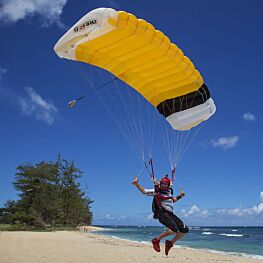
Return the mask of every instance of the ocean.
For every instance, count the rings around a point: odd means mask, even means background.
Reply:
[[[263,227],[204,227],[194,226],[190,228],[190,232],[187,234],[180,240],[176,244],[177,246],[191,248],[207,250],[217,253],[221,253],[254,258],[263,259]],[[165,228],[157,226],[98,226],[105,229],[101,231],[96,231],[97,234],[104,235],[127,240],[139,242],[151,242],[152,239],[160,234]]]

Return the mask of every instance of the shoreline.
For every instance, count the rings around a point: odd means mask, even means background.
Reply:
[[[219,250],[204,248],[198,248],[190,247],[182,245],[175,245],[174,248],[192,250],[202,251],[211,253],[216,254],[224,255],[229,256],[235,256],[243,258],[254,259],[262,260],[263,263],[263,256],[259,255],[247,254],[248,253],[234,252],[235,251],[230,252]],[[150,246],[151,246],[151,242],[143,241],[136,241],[118,237],[114,236],[109,236],[101,234],[101,236],[107,237],[123,241],[126,241],[141,244],[146,244]],[[98,231],[96,230],[91,230],[94,231]],[[164,246],[164,243],[160,243],[163,244]],[[95,234],[96,236],[96,233]]]
[[[243,258],[251,259],[255,259],[262,260],[263,263],[263,256],[259,255],[255,255],[246,253],[238,252],[233,251],[229,252],[221,250],[218,250],[206,248],[198,248],[181,245],[175,245],[174,248],[192,250],[202,251],[211,253],[216,254],[224,255],[229,256],[235,256]],[[145,241],[139,241],[122,238],[114,236],[110,236],[102,234],[94,233],[92,233],[92,234],[106,237],[116,239],[122,241],[126,241],[134,243],[142,244],[146,244],[150,246],[151,246],[151,242]],[[89,232],[96,231],[105,231],[105,229],[98,227],[98,230],[94,228]],[[164,245],[163,243],[160,244]]]
[[[175,248],[178,248],[185,249],[202,251],[211,253],[229,256],[235,256],[250,259],[255,259],[262,260],[263,263],[263,256],[261,255],[245,253],[245,252],[228,251],[220,250],[205,248],[201,248],[191,247],[183,245],[175,245],[174,249]],[[94,234],[98,234],[98,235],[107,237],[115,239],[120,240],[137,243],[140,244],[147,244],[151,246],[151,242],[149,241],[129,240],[131,239],[125,238],[121,238],[113,235],[109,235],[97,233],[92,233]],[[97,231],[107,231],[107,226],[103,227],[97,226],[88,226],[87,228],[89,229],[88,232]]]
[[[57,262],[70,263],[68,262],[80,263],[84,262],[109,263],[123,262],[128,263],[138,263],[159,262],[164,259],[168,262],[189,263],[224,263],[255,263],[263,262],[262,259],[249,258],[240,256],[220,254],[198,249],[186,248],[177,246],[171,250],[167,258],[164,254],[164,247],[162,243],[161,248],[161,252],[157,253],[153,250],[151,244],[146,242],[142,242],[130,241],[94,233],[94,231],[99,231],[103,229],[91,226],[86,233],[83,228],[79,231],[37,232],[0,232],[0,263],[14,263],[18,262],[23,263],[46,262],[50,263]]]

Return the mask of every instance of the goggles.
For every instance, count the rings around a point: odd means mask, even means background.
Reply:
[[[164,188],[167,188],[171,185],[169,183],[165,182],[160,182],[160,186]]]

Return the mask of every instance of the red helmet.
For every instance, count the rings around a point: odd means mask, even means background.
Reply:
[[[170,178],[169,180],[167,173],[164,178],[161,179],[160,183],[160,187],[165,190],[168,190],[171,184]]]

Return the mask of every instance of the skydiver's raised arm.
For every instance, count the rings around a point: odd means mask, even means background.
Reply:
[[[173,198],[173,202],[177,202],[179,200],[186,195],[185,194],[182,190],[179,195]]]
[[[136,186],[139,191],[143,194],[149,196],[154,196],[155,194],[155,189],[147,189],[143,188],[138,182],[140,180],[136,177],[133,181],[132,184]],[[157,187],[159,186],[154,186]]]
[[[132,184],[136,186],[139,191],[143,194],[145,193],[144,189],[145,190],[139,183],[138,184],[139,178],[137,177],[133,180]]]

